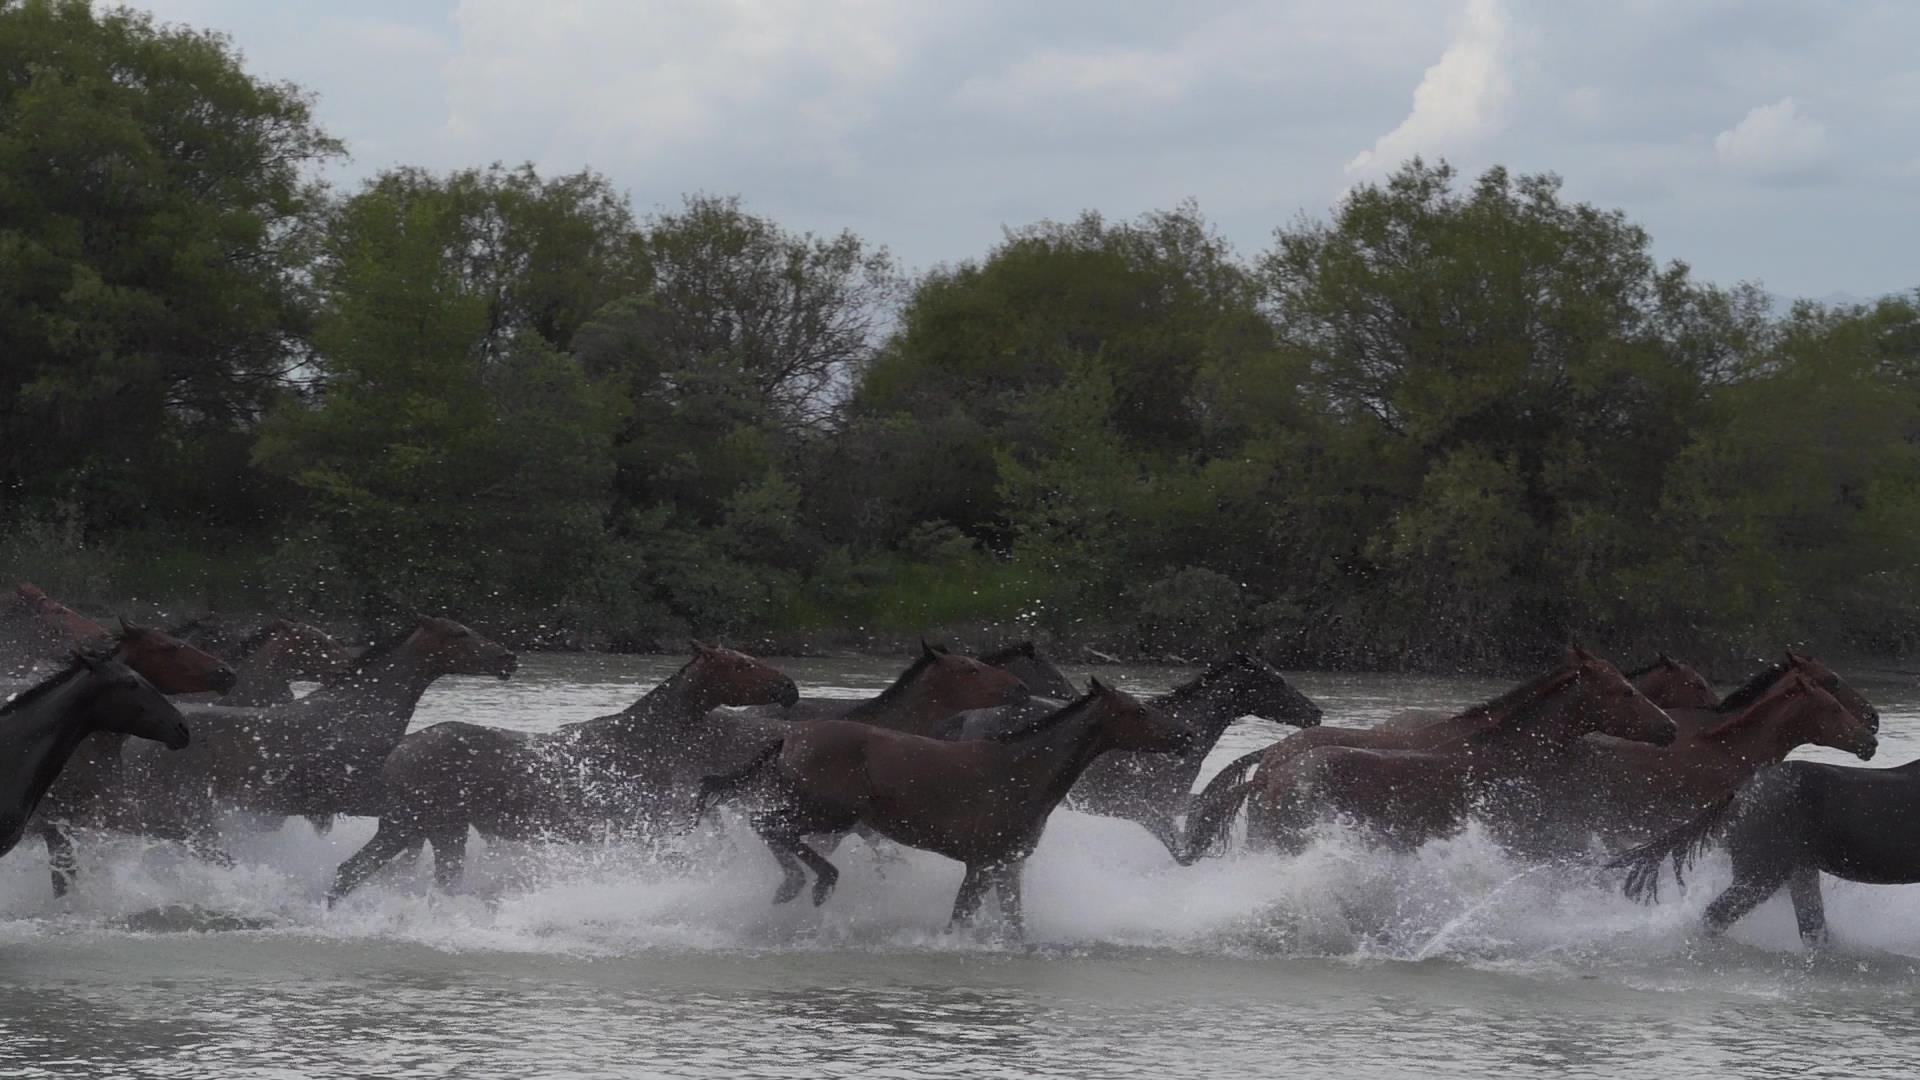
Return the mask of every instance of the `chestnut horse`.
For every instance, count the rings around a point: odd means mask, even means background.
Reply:
[[[707,713],[718,707],[794,702],[799,695],[791,679],[748,655],[695,642],[693,659],[626,710],[549,733],[527,733],[455,721],[436,724],[403,737],[380,769],[383,807],[375,837],[339,867],[327,901],[334,904],[401,851],[426,839],[433,842],[436,883],[449,889],[459,878],[470,826],[484,837],[582,842],[613,832],[685,821],[700,774],[684,767],[691,753],[699,767],[709,764],[700,752],[710,726]],[[685,798],[685,807],[667,803],[676,794]]]
[[[1672,716],[1676,710],[1713,710],[1721,701],[1706,679],[1694,668],[1674,660],[1663,652],[1656,655],[1655,661],[1643,667],[1623,673],[1643,695]],[[1420,729],[1448,719],[1455,714],[1443,710],[1421,708],[1404,710],[1381,721],[1371,731],[1408,731]]]
[[[1683,732],[1669,747],[1614,739],[1583,741],[1535,779],[1539,787],[1554,791],[1554,798],[1517,816],[1495,815],[1490,823],[1505,846],[1534,856],[1575,854],[1585,851],[1594,833],[1607,840],[1646,835],[1678,826],[1729,795],[1758,770],[1778,763],[1799,746],[1816,745],[1842,750],[1867,760],[1877,751],[1877,734],[1835,698],[1799,671],[1791,671],[1740,712],[1705,732]]]
[[[1328,813],[1349,816],[1374,837],[1396,847],[1410,848],[1460,828],[1477,801],[1490,796],[1525,797],[1526,781],[1586,734],[1599,733],[1665,745],[1675,738],[1675,724],[1608,663],[1574,646],[1557,668],[1461,715],[1475,720],[1463,733],[1430,749],[1387,751],[1332,744],[1291,755],[1245,782],[1225,771],[1197,799],[1188,822],[1188,850],[1191,857],[1220,847],[1235,811],[1253,795],[1248,837],[1298,850],[1313,822]]]
[[[175,750],[188,744],[190,734],[179,712],[150,682],[112,656],[80,653],[61,671],[0,705],[0,856],[14,848],[39,804],[83,739],[97,730],[155,740]]]
[[[785,729],[782,725],[751,724],[752,720],[777,721],[843,719],[914,734],[934,735],[957,713],[971,709],[1024,703],[1031,695],[1024,683],[1008,670],[923,642],[920,654],[895,681],[874,698],[859,700],[802,697],[792,708],[762,706],[717,716],[749,721],[744,727],[773,736]],[[764,741],[752,746],[749,757],[765,751]]]
[[[1876,733],[1879,726],[1879,714],[1870,702],[1821,661],[1788,648],[1782,660],[1766,665],[1711,709],[1675,707],[1671,714],[1683,732],[1702,732],[1723,725],[1726,720],[1741,713],[1747,706],[1764,696],[1779,679],[1798,673],[1836,698],[1841,705]]]
[[[1178,755],[1113,752],[1091,765],[1069,793],[1068,807],[1084,813],[1125,818],[1139,823],[1164,844],[1177,862],[1186,860],[1185,842],[1174,817],[1183,811],[1203,762],[1229,725],[1247,715],[1306,728],[1316,726],[1323,711],[1272,666],[1242,651],[1212,666],[1170,691],[1147,702],[1190,727],[1195,737],[1190,749]],[[955,718],[945,735],[952,738],[986,738],[1031,723],[1052,710],[1036,700],[1025,705],[970,711]]]
[[[1718,840],[1732,858],[1733,881],[1706,909],[1704,917],[1708,932],[1717,935],[1784,886],[1789,890],[1801,939],[1811,948],[1823,945],[1827,934],[1819,876],[1823,872],[1844,880],[1877,884],[1920,884],[1920,842],[1906,823],[1920,819],[1920,759],[1891,769],[1870,769],[1793,760],[1759,772],[1736,791],[1683,825],[1618,856],[1608,866],[1627,870],[1625,894],[1646,903],[1656,899],[1663,862],[1671,858],[1678,882],[1696,857]]]
[[[997,889],[1003,916],[1014,935],[1023,934],[1020,884],[1021,866],[1037,845],[1049,816],[1087,766],[1107,751],[1180,752],[1192,743],[1192,732],[1174,719],[1094,679],[1087,694],[1037,722],[985,741],[941,741],[836,719],[792,726],[781,742],[739,771],[702,780],[700,810],[749,786],[760,790],[769,802],[751,821],[780,863],[784,876],[773,902],[791,901],[806,884],[806,866],[815,872],[812,902],[822,904],[833,891],[839,871],[804,840],[809,834],[842,832],[863,824],[901,844],[935,852],[964,863],[967,869],[951,912],[954,924],[972,919],[989,885]]]
[[[0,609],[0,617],[14,653],[13,663],[20,670],[30,669],[35,661],[63,661],[77,650],[96,649],[114,636],[105,626],[54,600],[38,587],[26,582],[16,582],[10,601]]]

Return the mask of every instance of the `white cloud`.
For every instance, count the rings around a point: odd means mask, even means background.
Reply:
[[[863,120],[872,91],[896,75],[918,32],[913,9],[877,0],[821,0],[800,5],[767,0],[708,0],[694,5],[666,0],[556,0],[532,8],[517,0],[462,0],[453,16],[460,44],[443,71],[449,94],[445,135],[456,145],[486,146],[500,143],[502,130],[553,152],[618,160],[637,153],[669,153],[686,144],[757,143],[777,152],[809,144],[830,155],[834,139]]]
[[[1720,163],[1730,168],[1762,174],[1775,174],[1794,171],[1810,166],[1822,157],[1826,141],[1826,130],[1822,124],[1800,112],[1795,98],[1787,97],[1773,104],[1755,107],[1733,128],[1720,132],[1714,139],[1715,154]]]
[[[1357,178],[1391,169],[1415,154],[1437,154],[1478,140],[1498,128],[1512,90],[1509,55],[1513,33],[1499,0],[1471,0],[1455,23],[1450,41],[1439,60],[1428,69],[1414,92],[1412,110],[1399,125],[1349,161],[1345,169],[1349,177]]]
[[[1021,59],[1002,72],[971,78],[961,86],[955,97],[963,105],[1012,110],[1026,108],[1039,99],[1077,97],[1116,106],[1177,100],[1187,89],[1193,76],[1192,67],[1183,54],[1130,49],[1086,53],[1043,48]]]

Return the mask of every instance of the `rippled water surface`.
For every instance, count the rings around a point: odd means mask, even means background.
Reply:
[[[1412,1075],[1913,1076],[1919,1067],[1920,889],[1826,883],[1835,948],[1811,959],[1800,951],[1785,898],[1770,901],[1720,942],[1697,937],[1698,912],[1726,880],[1724,860],[1706,863],[1690,890],[1644,909],[1620,899],[1607,880],[1513,864],[1474,831],[1405,856],[1374,853],[1330,836],[1298,857],[1238,856],[1181,869],[1136,825],[1060,812],[1027,870],[1028,946],[943,930],[960,867],[926,853],[877,853],[851,840],[834,856],[846,874],[826,908],[768,905],[778,872],[762,846],[737,823],[700,831],[662,850],[474,845],[459,893],[434,893],[425,865],[392,867],[331,913],[320,902],[333,868],[371,834],[370,821],[346,821],[324,836],[302,822],[263,835],[231,822],[235,868],[207,867],[162,844],[88,836],[79,894],[55,902],[39,850],[25,845],[0,863],[0,1077],[1203,1076],[1395,1077]],[[536,730],[625,706],[671,667],[635,657],[531,657],[513,682],[443,679],[424,700],[416,724],[456,718]],[[1364,724],[1405,706],[1462,704],[1498,688],[1468,681],[1301,675],[1297,681],[1338,722]],[[1920,756],[1913,686],[1855,679],[1884,708],[1882,765]],[[813,693],[870,694],[893,674],[885,663],[797,661],[781,665]],[[1280,733],[1262,722],[1230,731],[1208,770]],[[1109,672],[1129,690],[1160,691],[1184,672],[1133,667]]]

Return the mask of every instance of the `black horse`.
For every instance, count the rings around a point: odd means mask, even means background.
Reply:
[[[1677,882],[1699,854],[1719,841],[1732,857],[1734,880],[1709,906],[1704,916],[1709,931],[1718,934],[1784,886],[1789,888],[1801,937],[1810,947],[1825,943],[1826,925],[1818,877],[1822,871],[1844,880],[1878,884],[1920,884],[1920,838],[1906,825],[1920,815],[1920,759],[1888,770],[1791,761],[1765,771],[1688,823],[1618,856],[1608,865],[1628,871],[1624,889],[1628,896],[1648,903],[1656,898],[1662,863],[1671,858]]]
[[[105,654],[79,654],[59,673],[26,690],[0,707],[0,855],[10,851],[17,843],[30,817],[81,741],[95,731],[119,732],[158,741],[175,750],[188,744],[188,730],[178,710],[150,682],[124,664]]]

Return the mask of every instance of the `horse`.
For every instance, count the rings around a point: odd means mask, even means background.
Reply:
[[[1720,699],[1706,679],[1695,669],[1661,652],[1651,664],[1622,673],[1643,695],[1672,716],[1675,710],[1711,710],[1718,706]],[[1445,710],[1419,708],[1402,710],[1379,722],[1371,731],[1413,731],[1446,720],[1456,715]]]
[[[228,656],[238,677],[235,685],[217,701],[220,705],[259,708],[293,702],[292,680],[328,682],[345,675],[353,666],[353,654],[323,630],[308,624],[277,617],[241,639]]]
[[[1022,681],[1033,696],[1060,701],[1071,700],[1078,692],[1070,680],[1053,664],[1039,655],[1035,645],[1031,640],[1022,640],[980,655],[980,662],[1008,671]]]
[[[972,920],[989,885],[996,889],[1007,926],[1016,937],[1025,935],[1019,882],[1024,861],[1036,847],[1050,814],[1089,765],[1107,750],[1181,753],[1193,743],[1193,731],[1171,717],[1093,679],[1086,694],[1036,722],[986,740],[942,741],[837,719],[792,726],[782,740],[741,769],[702,780],[698,814],[748,787],[764,790],[769,802],[750,819],[782,867],[784,877],[773,902],[790,902],[806,885],[808,866],[814,871],[813,904],[823,904],[835,887],[839,871],[804,840],[809,833],[842,833],[861,823],[903,845],[928,850],[965,863],[966,871],[951,912],[953,925]]]
[[[1822,662],[1788,648],[1782,660],[1767,664],[1710,710],[1676,707],[1670,714],[1683,731],[1696,732],[1718,727],[1767,693],[1779,679],[1797,673],[1829,693],[1871,730],[1878,732],[1879,713],[1866,698]]]
[[[1810,948],[1822,947],[1828,936],[1819,879],[1821,871],[1843,880],[1875,884],[1920,884],[1920,843],[1905,825],[1920,816],[1920,759],[1887,770],[1792,761],[1760,772],[1741,787],[1678,828],[1618,855],[1607,866],[1627,872],[1623,887],[1626,896],[1644,902],[1656,901],[1663,861],[1671,859],[1678,884],[1695,859],[1718,841],[1731,855],[1734,881],[1705,909],[1706,930],[1716,936],[1784,886],[1788,887],[1801,940]]]
[[[10,601],[0,609],[0,619],[14,653],[14,666],[19,670],[30,670],[36,661],[62,662],[76,650],[94,650],[114,636],[105,626],[54,600],[36,585],[23,581],[16,582]]]
[[[450,619],[422,616],[412,627],[363,653],[346,676],[291,703],[257,710],[204,705],[187,710],[199,734],[187,752],[162,758],[131,745],[123,754],[125,796],[96,813],[108,827],[184,840],[208,858],[223,858],[213,837],[216,812],[224,806],[270,819],[297,816],[324,819],[343,814],[377,815],[380,809],[377,782],[380,765],[403,736],[421,695],[442,675],[511,676],[518,664],[512,652]]]
[[[1031,695],[1025,684],[1009,670],[923,642],[921,652],[893,683],[873,698],[861,700],[802,698],[790,708],[763,706],[715,714],[732,720],[815,721],[825,719],[843,719],[929,737],[940,731],[954,714],[971,709],[1024,703]],[[753,729],[775,736],[785,724],[759,725]],[[756,754],[765,749],[762,742],[750,751]]]
[[[189,731],[179,711],[147,680],[120,661],[107,654],[78,653],[62,671],[25,690],[0,706],[0,856],[8,853],[17,844],[42,799],[84,738],[95,731],[115,732],[158,741],[172,750],[188,745]]]
[[[1323,710],[1295,688],[1272,666],[1244,652],[1235,653],[1166,693],[1147,702],[1188,726],[1196,736],[1190,749],[1179,755],[1113,752],[1092,764],[1070,791],[1066,805],[1080,812],[1128,819],[1139,823],[1165,845],[1176,861],[1186,861],[1185,841],[1174,819],[1191,795],[1195,779],[1206,758],[1231,723],[1247,715],[1306,728],[1318,725]],[[1036,700],[1023,705],[971,711],[955,717],[943,737],[966,739],[988,738],[1033,722],[1057,706]]]
[[[1462,734],[1426,750],[1383,751],[1328,744],[1286,758],[1276,768],[1264,764],[1253,780],[1240,780],[1231,767],[1209,783],[1188,816],[1188,857],[1221,848],[1228,824],[1239,807],[1257,793],[1249,821],[1249,836],[1298,850],[1311,823],[1326,811],[1351,816],[1372,837],[1406,850],[1460,828],[1477,800],[1493,796],[1516,797],[1515,786],[1566,751],[1575,740],[1594,732],[1665,745],[1676,736],[1675,724],[1607,662],[1573,646],[1558,667],[1460,715],[1474,720]]]
[[[1684,732],[1668,747],[1615,739],[1584,739],[1533,781],[1556,792],[1554,799],[1515,818],[1496,815],[1490,823],[1504,846],[1531,855],[1568,855],[1584,850],[1593,833],[1610,840],[1624,835],[1645,835],[1683,823],[1738,788],[1758,770],[1780,762],[1796,747],[1812,744],[1842,750],[1869,761],[1877,749],[1877,735],[1829,693],[1795,670],[1739,713],[1706,732]]]
[[[684,821],[686,810],[658,806],[672,794],[683,790],[690,801],[699,774],[685,768],[690,757],[697,767],[708,764],[700,750],[712,727],[707,718],[714,707],[795,702],[798,691],[789,677],[745,654],[696,642],[689,662],[625,710],[549,733],[526,733],[451,720],[406,735],[387,757],[379,772],[384,805],[375,837],[339,867],[327,900],[331,907],[404,849],[432,840],[437,885],[450,889],[460,875],[469,826],[490,839],[583,841],[629,825],[643,827],[660,820]]]

